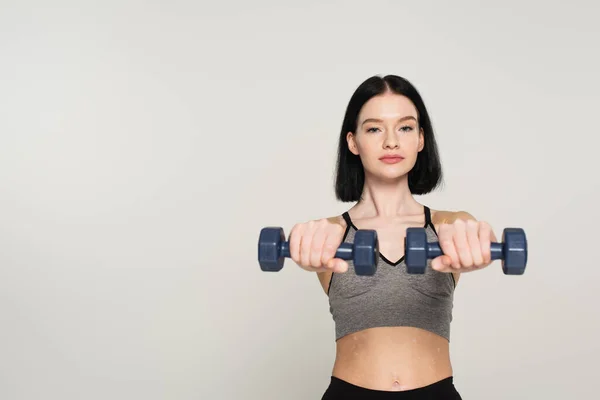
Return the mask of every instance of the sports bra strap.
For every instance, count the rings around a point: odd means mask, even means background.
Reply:
[[[424,205],[425,219],[425,226],[431,225],[432,226],[433,226],[431,218],[431,213],[429,207],[425,206]]]
[[[353,226],[353,224],[350,217],[348,212],[347,211],[342,214],[342,216],[343,218],[349,227],[352,226]]]

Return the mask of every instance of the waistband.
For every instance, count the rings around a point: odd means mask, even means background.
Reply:
[[[454,385],[452,376],[422,387],[401,391],[389,391],[368,389],[351,383],[336,377],[332,376],[329,386],[323,396],[321,400],[335,400],[342,399],[351,400],[358,399],[381,400],[443,400],[461,400],[461,396],[457,391]]]

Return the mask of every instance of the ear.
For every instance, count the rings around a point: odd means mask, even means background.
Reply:
[[[352,132],[348,132],[346,136],[347,141],[349,150],[355,155],[358,155],[358,149],[355,138],[354,134]]]
[[[419,138],[418,151],[420,152],[423,150],[424,146],[424,132],[422,128],[420,128]]]

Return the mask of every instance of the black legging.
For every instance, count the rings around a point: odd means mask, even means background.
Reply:
[[[453,377],[449,377],[424,387],[402,391],[389,391],[373,390],[354,385],[338,378],[332,376],[330,384],[323,396],[321,400],[381,400],[463,400],[453,384]]]

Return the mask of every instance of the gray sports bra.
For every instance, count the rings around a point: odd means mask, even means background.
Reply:
[[[333,273],[328,290],[330,309],[335,325],[336,340],[351,333],[370,328],[388,326],[409,326],[424,329],[441,336],[449,341],[455,283],[453,274],[438,272],[430,268],[430,260],[425,274],[407,274],[404,260],[404,256],[394,263],[381,254],[375,276],[359,276],[354,273],[352,261],[348,261],[350,267],[346,273]],[[437,234],[431,220],[430,208],[425,207],[425,227],[429,241],[437,241]],[[343,241],[351,243],[358,228],[352,223],[349,215],[346,211],[343,215],[347,225]]]

